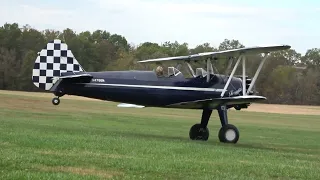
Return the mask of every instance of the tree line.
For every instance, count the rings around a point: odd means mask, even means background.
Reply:
[[[104,30],[97,30],[93,32],[88,31],[77,33],[71,29],[67,28],[62,31],[51,30],[49,29],[42,31],[32,28],[28,25],[20,26],[16,23],[6,23],[0,29],[0,89],[7,90],[34,91],[40,91],[33,84],[31,80],[33,65],[39,51],[44,48],[48,41],[58,38],[66,42],[76,58],[86,71],[127,70],[139,69],[140,70],[151,70],[155,68],[155,64],[140,64],[135,62],[140,60],[163,57],[186,55],[203,52],[225,50],[243,47],[246,47],[237,40],[233,40],[226,39],[220,43],[218,47],[214,47],[207,43],[201,44],[193,48],[189,48],[187,43],[171,42],[165,42],[161,44],[151,42],[147,42],[137,45],[130,44],[124,36],[117,34],[113,34]],[[259,94],[268,97],[266,103],[289,104],[320,105],[320,48],[311,48],[303,55],[297,52],[293,49],[271,53],[265,64],[257,81],[255,89]],[[252,78],[262,58],[259,54],[255,56],[250,56],[247,60],[247,72]],[[228,67],[228,61],[224,60],[218,60],[214,62],[215,71],[223,74],[227,73]],[[205,63],[197,63],[197,67],[205,67]],[[241,75],[241,68],[239,67],[236,73]],[[180,69],[185,74],[187,74],[186,70]]]

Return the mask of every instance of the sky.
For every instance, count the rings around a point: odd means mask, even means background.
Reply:
[[[39,30],[49,29],[62,30],[67,28],[71,28],[78,33],[86,30],[93,31],[99,29],[122,35],[131,43],[137,45],[144,42],[151,42],[162,43],[167,41],[183,43],[184,42],[188,43],[191,48],[207,42],[216,47],[225,39],[236,39],[246,46],[257,46],[262,45],[285,44],[291,45],[297,52],[304,54],[308,49],[315,48],[320,48],[320,0],[314,0],[241,0],[137,0],[30,0],[26,1],[20,0],[2,0],[0,8],[0,22],[2,26],[5,23],[19,23],[20,26],[27,24]]]

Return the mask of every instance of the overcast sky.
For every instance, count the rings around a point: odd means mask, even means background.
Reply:
[[[237,39],[246,46],[250,46],[270,44],[289,44],[294,49],[301,53],[305,53],[307,49],[314,48],[320,48],[320,0],[258,0],[213,0],[125,0],[30,0],[26,1],[18,0],[2,0],[0,8],[0,22],[2,26],[6,22],[11,23],[16,22],[22,25],[28,24],[39,30],[49,29],[62,30],[66,28],[70,28],[78,32],[87,30],[92,31],[99,29],[105,30],[125,36],[129,43],[137,44],[148,41],[160,43],[167,41],[187,42],[190,47],[207,42],[214,46],[216,46],[226,38],[231,39]]]

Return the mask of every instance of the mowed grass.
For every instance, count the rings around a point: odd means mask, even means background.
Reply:
[[[28,94],[0,93],[0,179],[126,179],[320,179],[320,116],[310,115],[293,115],[258,113],[229,110],[229,123],[236,125],[240,131],[240,139],[238,144],[224,144],[220,143],[217,136],[220,126],[217,112],[213,113],[209,123],[210,136],[207,142],[192,141],[188,139],[189,128],[194,124],[200,122],[201,111],[195,110],[187,110],[152,108],[136,109],[116,107],[117,103],[98,101],[89,101],[62,97],[60,106],[52,106],[50,96],[32,96]]]

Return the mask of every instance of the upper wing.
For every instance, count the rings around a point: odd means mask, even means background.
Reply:
[[[222,51],[214,52],[207,52],[201,53],[185,56],[168,57],[162,58],[150,59],[146,60],[138,61],[139,63],[152,62],[166,61],[183,60],[198,60],[202,57],[210,57],[214,58],[229,57],[233,57],[241,55],[241,54],[246,55],[254,54],[267,53],[283,50],[289,49],[292,47],[288,45],[276,45],[274,46],[262,46],[250,47],[235,49]]]
[[[168,105],[167,107],[177,108],[181,108],[196,109],[210,108],[212,109],[217,108],[218,105],[229,105],[246,104],[259,101],[265,100],[266,98],[262,96],[237,96],[233,97],[227,97],[210,99],[206,99],[194,101],[190,101],[177,103]]]

